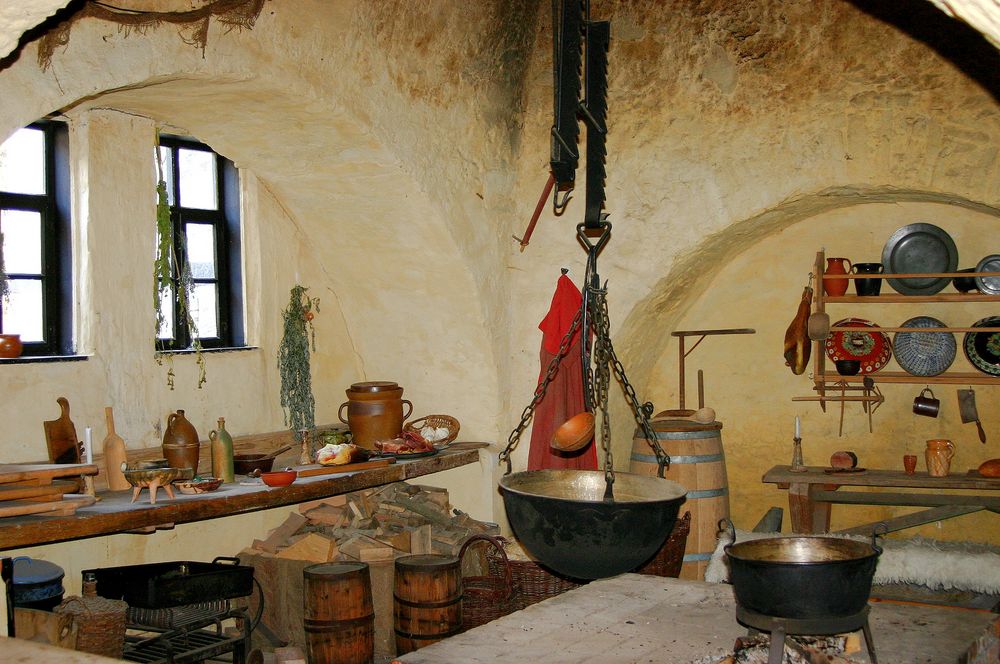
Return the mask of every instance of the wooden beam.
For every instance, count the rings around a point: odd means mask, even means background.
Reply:
[[[912,506],[931,507],[951,505],[977,506],[983,508],[1000,509],[1000,497],[952,494],[937,494],[890,492],[863,492],[829,491],[816,490],[811,495],[813,500],[824,501],[832,503],[878,505]]]

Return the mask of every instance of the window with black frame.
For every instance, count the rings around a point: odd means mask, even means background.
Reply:
[[[190,264],[193,286],[190,311],[203,349],[245,346],[242,313],[241,237],[240,231],[238,171],[232,163],[204,144],[189,139],[160,135],[160,156],[167,192],[174,242],[173,253],[178,265]],[[157,348],[161,350],[183,350],[192,347],[193,337],[176,296],[181,272],[174,267],[171,283],[163,284],[161,302],[162,323],[157,335]]]
[[[68,148],[68,133],[64,122],[40,121],[17,131],[0,145],[0,232],[3,236],[3,259],[8,281],[8,297],[0,301],[0,333],[20,335],[24,356],[69,355],[73,353],[72,321],[72,274]]]

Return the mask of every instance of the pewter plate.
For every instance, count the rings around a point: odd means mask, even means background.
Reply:
[[[893,342],[893,352],[897,362],[904,371],[916,376],[933,376],[943,373],[954,361],[957,350],[957,344],[953,334],[948,332],[897,332]],[[912,328],[935,328],[948,327],[941,321],[929,316],[918,316],[902,323],[899,327]]]
[[[882,260],[886,274],[913,273],[939,273],[956,271],[958,263],[958,253],[954,241],[943,229],[929,223],[915,223],[900,228],[891,235],[882,252]],[[915,278],[899,279],[887,278],[888,284],[898,292],[905,295],[928,295],[937,293],[950,283],[951,278]]]
[[[976,275],[974,279],[977,287],[982,293],[994,295],[1000,294],[1000,277],[982,277],[977,274],[981,272],[1000,272],[1000,255],[989,255],[982,259],[977,265],[975,271]]]

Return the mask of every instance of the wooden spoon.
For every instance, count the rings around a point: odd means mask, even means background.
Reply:
[[[277,450],[267,454],[254,460],[255,461],[261,461],[273,458],[284,452],[288,451],[292,449],[292,445],[287,445],[282,447]]]
[[[688,421],[705,424],[710,424],[714,422],[716,417],[716,412],[711,407],[702,407],[695,411],[689,415],[681,416],[661,413],[651,418],[650,422],[667,421]]]
[[[592,413],[584,411],[569,419],[556,430],[550,442],[550,446],[558,450],[569,452],[578,450],[585,446],[593,437],[595,428],[595,419]]]

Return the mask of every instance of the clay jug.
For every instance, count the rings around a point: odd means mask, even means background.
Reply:
[[[225,428],[225,418],[221,417],[218,420],[218,429],[210,432],[212,469],[213,476],[221,479],[226,483],[231,483],[235,481],[234,472],[234,446],[232,438]]]
[[[169,415],[162,445],[164,456],[168,461],[169,468],[191,468],[196,476],[199,459],[199,439],[198,434],[193,425],[185,418],[184,410],[179,410]]]
[[[955,449],[953,444],[950,440],[944,439],[933,439],[927,441],[926,445],[925,456],[926,463],[929,475],[933,477],[943,477],[949,474],[951,461],[955,453]]]
[[[400,435],[403,423],[412,412],[412,402],[402,399],[403,388],[394,382],[382,381],[372,381],[352,384],[350,389],[346,390],[348,401],[341,405],[338,414],[340,421],[348,424],[353,437],[352,443],[368,449],[374,449],[377,441],[390,440]],[[343,416],[346,407],[348,417]],[[404,403],[408,408],[404,414]]]
[[[24,349],[19,334],[0,334],[0,358],[10,359],[19,357]]]
[[[825,275],[846,275],[850,272],[853,266],[849,259],[833,257],[827,259],[827,266],[825,270]],[[847,279],[829,279],[824,275],[823,281],[824,291],[827,296],[835,297],[842,296],[846,293],[849,282]]]

